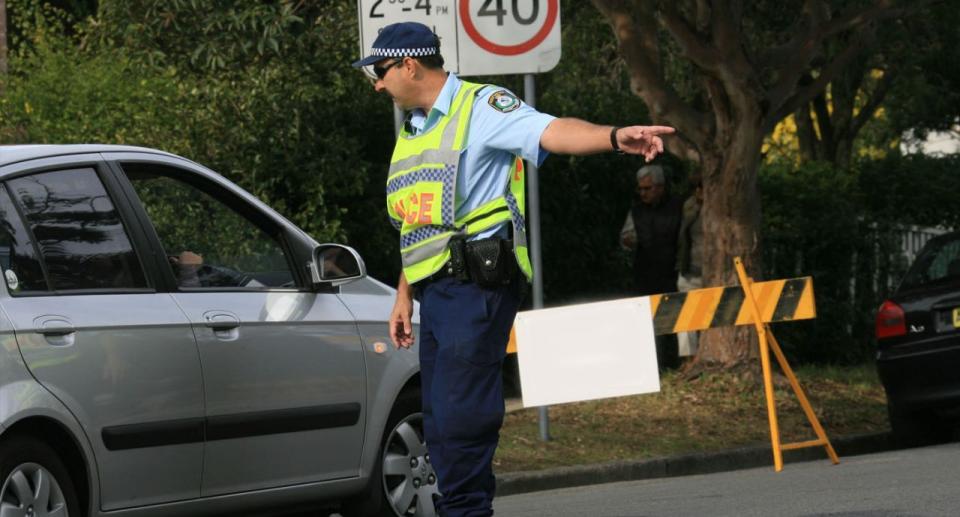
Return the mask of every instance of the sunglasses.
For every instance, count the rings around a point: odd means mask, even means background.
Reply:
[[[405,58],[400,58],[395,60],[391,63],[384,67],[377,65],[373,66],[373,71],[376,76],[378,80],[382,80],[385,76],[389,70],[402,64]]]

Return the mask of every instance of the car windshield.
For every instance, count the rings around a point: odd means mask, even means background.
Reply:
[[[960,281],[960,232],[932,240],[925,246],[905,276],[901,288],[914,288],[931,284],[940,284],[952,281]]]

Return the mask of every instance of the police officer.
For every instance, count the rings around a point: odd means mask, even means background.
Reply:
[[[570,118],[558,118],[535,111],[506,89],[464,81],[444,71],[438,38],[424,24],[405,22],[385,26],[373,44],[370,55],[352,64],[356,67],[373,65],[376,91],[388,94],[398,107],[409,112],[393,152],[386,186],[388,215],[400,233],[402,266],[395,305],[390,318],[390,336],[397,347],[408,348],[415,342],[411,324],[414,285],[420,293],[420,367],[425,436],[442,495],[437,507],[441,516],[491,516],[495,482],[491,465],[504,415],[501,369],[510,330],[521,301],[521,282],[532,278],[525,233],[524,159],[540,165],[550,152],[582,155],[614,150],[644,156],[648,161],[664,150],[660,136],[672,133],[674,128],[657,126],[609,127]]]

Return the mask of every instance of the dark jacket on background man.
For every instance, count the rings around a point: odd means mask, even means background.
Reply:
[[[677,242],[682,216],[682,201],[666,192],[657,205],[648,205],[636,200],[631,210],[636,236],[636,245],[634,251],[634,275],[636,291],[639,296],[677,291]]]

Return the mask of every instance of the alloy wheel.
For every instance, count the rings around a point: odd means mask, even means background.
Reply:
[[[68,517],[68,512],[66,500],[59,484],[49,470],[36,463],[24,463],[14,468],[4,481],[0,493],[0,517]]]
[[[383,486],[394,513],[401,517],[433,517],[437,515],[434,502],[439,493],[436,474],[431,463],[424,439],[422,413],[414,413],[401,420],[392,431],[386,443],[383,458]]]

